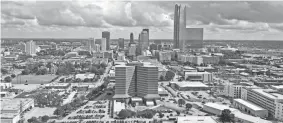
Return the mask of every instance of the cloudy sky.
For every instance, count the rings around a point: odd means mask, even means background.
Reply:
[[[101,31],[111,31],[111,38],[129,38],[129,34],[133,32],[136,39],[139,32],[144,28],[150,28],[150,39],[173,39],[173,27],[174,5],[177,3],[187,6],[187,26],[194,27],[201,27],[205,28],[204,33],[204,39],[249,40],[283,40],[283,2],[222,2],[188,2],[150,1],[134,1],[130,2],[106,1],[102,2],[80,1],[66,1],[62,2],[48,1],[28,1],[23,2],[1,1],[1,33],[2,37],[11,38],[88,38],[92,37],[97,38],[101,38]]]

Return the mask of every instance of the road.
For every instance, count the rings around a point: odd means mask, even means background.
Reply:
[[[112,64],[110,63],[108,63],[108,66],[107,66],[105,71],[103,75],[100,80],[96,83],[95,87],[101,86],[104,82],[103,82],[105,77],[108,76],[109,71],[112,66]]]

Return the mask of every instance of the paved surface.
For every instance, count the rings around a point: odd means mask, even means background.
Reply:
[[[63,105],[64,105],[71,102],[74,96],[77,92],[74,91],[72,92],[68,95],[68,98],[63,100]]]
[[[53,112],[54,112],[56,108],[45,107],[45,108],[34,107],[34,108],[24,114],[25,121],[26,121],[32,117],[37,117],[46,115],[51,116],[53,116]]]

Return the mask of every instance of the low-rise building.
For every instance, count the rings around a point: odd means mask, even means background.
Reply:
[[[250,115],[258,117],[264,118],[268,117],[268,111],[265,109],[257,105],[245,100],[241,99],[234,99],[233,102],[233,106],[238,109]]]
[[[209,90],[210,88],[210,87],[206,85],[201,82],[171,82],[171,86],[174,88],[175,88],[180,91],[194,91]]]
[[[208,72],[185,72],[185,79],[189,81],[198,81],[207,82],[211,82],[213,79],[213,74]]]

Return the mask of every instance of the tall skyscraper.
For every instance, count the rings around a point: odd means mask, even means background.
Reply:
[[[129,63],[125,65],[120,65],[115,67],[115,94],[113,98],[120,99],[118,98],[138,97],[144,98],[148,100],[160,98],[158,94],[158,68],[155,66],[150,65],[150,63],[132,62]]]
[[[149,37],[148,30],[143,30],[140,35],[140,46],[142,50],[147,50],[149,46]]]
[[[149,38],[149,29],[144,29],[141,31],[146,31],[148,35]]]
[[[118,43],[120,49],[124,49],[124,38],[119,38]]]
[[[106,31],[105,31],[103,32],[102,33],[102,38],[106,38],[106,50],[109,50],[110,48],[110,32]]]
[[[90,38],[87,42],[87,46],[86,46],[89,52],[93,52],[91,51],[94,50],[95,44],[95,39],[94,38]]]
[[[203,28],[187,28],[186,25],[186,5],[183,9],[183,11],[181,11],[181,5],[177,5],[176,3],[175,7],[174,18],[174,38],[173,36],[174,42],[174,48],[180,49],[183,51],[189,50],[193,49],[193,50],[202,48],[203,40]]]
[[[101,51],[103,52],[107,50],[107,39],[106,38],[102,38],[101,41]]]
[[[134,36],[132,32],[130,35],[130,41],[129,46],[131,46],[131,44],[134,44]]]
[[[31,55],[36,55],[36,45],[34,41],[33,40],[29,40],[31,41],[26,42],[26,52],[25,50],[26,54]]]
[[[176,4],[175,6],[174,17],[174,38],[173,36],[174,42],[174,48],[179,48],[179,38],[180,34],[179,36],[180,28],[179,30],[180,26],[180,10],[181,6]]]

